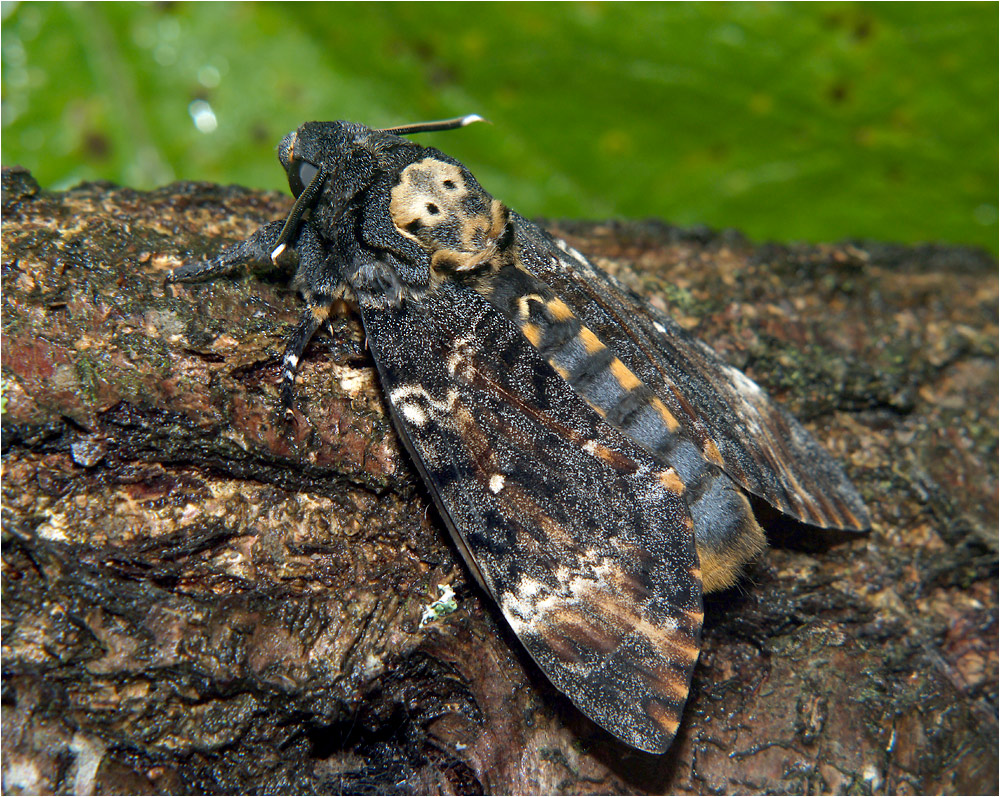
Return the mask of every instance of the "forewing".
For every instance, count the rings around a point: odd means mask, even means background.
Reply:
[[[637,748],[658,753],[666,750],[678,725],[698,651],[702,612],[700,582],[688,509],[647,453],[601,420],[552,369],[508,320],[478,295],[447,282],[419,299],[393,308],[362,307],[365,330],[396,423],[466,559],[525,646],[552,682],[597,723]]]
[[[737,369],[723,362],[712,349],[689,334],[670,318],[638,300],[619,283],[580,254],[521,217],[513,215],[523,266],[550,287],[596,335],[613,347],[615,354],[668,404],[688,434],[705,446],[718,448],[726,472],[743,487],[795,519],[821,527],[865,531],[871,524],[863,501],[839,465],[790,414],[771,400],[764,390]]]

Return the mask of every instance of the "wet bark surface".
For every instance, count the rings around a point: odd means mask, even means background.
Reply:
[[[644,296],[669,312],[785,403],[843,463],[873,512],[871,534],[840,537],[774,520],[766,526],[773,545],[738,587],[707,600],[704,647],[681,729],[668,755],[650,756],[627,749],[591,723],[545,681],[464,568],[391,426],[356,318],[339,318],[311,344],[301,365],[294,419],[282,417],[276,386],[280,353],[301,308],[284,272],[273,268],[203,284],[164,287],[167,270],[210,254],[289,210],[290,198],[204,184],[175,184],[147,194],[102,183],[47,194],[21,169],[3,176],[3,788],[5,793],[813,793],[996,793],[997,774],[997,263],[979,251],[945,247],[752,245],[738,236],[645,223],[548,225]],[[420,622],[446,585],[456,591],[455,609]]]

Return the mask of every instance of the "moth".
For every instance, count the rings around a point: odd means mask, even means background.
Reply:
[[[248,263],[294,258],[294,282],[307,306],[287,345],[282,364],[282,398],[289,404],[297,365],[311,337],[342,301],[356,305],[394,424],[469,569],[550,681],[594,722],[635,748],[661,754],[677,733],[700,645],[703,593],[728,587],[766,544],[746,494],[804,523],[823,528],[862,531],[870,525],[865,505],[841,468],[793,417],[770,400],[761,388],[666,316],[645,305],[587,258],[490,196],[461,162],[402,136],[460,128],[481,118],[469,117],[379,130],[346,121],[306,123],[280,141],[278,156],[296,200],[287,218],[269,223],[214,258],[184,265],[170,273],[170,283],[216,277]]]

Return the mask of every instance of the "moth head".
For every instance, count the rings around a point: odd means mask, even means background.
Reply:
[[[360,136],[371,131],[362,125],[346,122],[308,122],[284,137],[278,146],[278,157],[287,174],[291,191],[298,199],[317,176],[323,182],[344,172],[347,160]]]

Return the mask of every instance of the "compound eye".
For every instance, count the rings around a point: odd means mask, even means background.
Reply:
[[[316,175],[319,171],[319,167],[307,161],[302,160],[291,163],[288,172],[289,180],[289,184],[294,196],[298,198]]]

